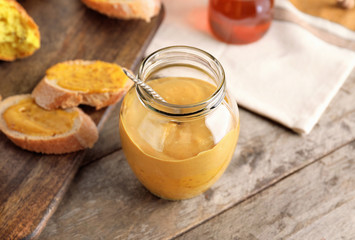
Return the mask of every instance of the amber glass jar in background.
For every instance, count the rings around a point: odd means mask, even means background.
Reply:
[[[257,41],[259,39],[266,33],[270,26],[272,20],[272,16],[274,1],[272,0],[210,0],[209,3],[209,15],[208,15],[210,27],[212,32],[218,39],[231,44],[245,44]]]
[[[239,114],[236,102],[227,91],[223,68],[217,60],[206,52],[195,48],[183,46],[174,46],[157,51],[145,59],[140,68],[138,76],[160,94],[168,103],[162,102],[153,98],[138,86],[131,88],[125,97],[121,106],[119,127],[122,147],[129,165],[138,179],[150,192],[162,198],[174,200],[187,199],[198,195],[207,190],[223,173],[227,167],[233,155],[239,134]]]

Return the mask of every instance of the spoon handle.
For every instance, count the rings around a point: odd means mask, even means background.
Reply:
[[[163,102],[166,102],[159,94],[148,85],[141,80],[136,77],[135,75],[125,68],[122,68],[125,75],[138,85],[141,87],[149,94],[154,98],[159,100]]]

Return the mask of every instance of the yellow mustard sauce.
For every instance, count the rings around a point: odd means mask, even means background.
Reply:
[[[34,136],[53,136],[65,133],[72,129],[75,120],[78,116],[78,112],[74,111],[70,112],[65,111],[61,109],[48,111],[43,109],[36,104],[32,98],[27,98],[22,100],[16,104],[11,106],[3,112],[3,117],[8,127],[13,130],[27,135]]]
[[[60,87],[71,90],[84,92],[89,93],[100,93],[107,92],[116,91],[124,86],[128,80],[128,78],[124,73],[121,67],[116,64],[99,61],[94,62],[86,65],[82,64],[74,64],[60,63],[55,65],[47,70],[46,74],[47,78],[51,80],[55,80]]]
[[[231,127],[216,142],[216,135],[212,130],[205,117],[185,122],[175,122],[160,116],[143,106],[136,96],[135,89],[131,89],[125,97],[120,118],[120,130],[122,147],[133,172],[146,188],[159,197],[176,200],[190,198],[199,194],[208,189],[221,175],[229,164],[237,142],[239,131],[239,122],[229,113],[227,107],[223,110],[224,118]],[[204,81],[191,78],[163,78],[149,82],[150,86],[160,94],[167,102],[177,104],[189,104],[201,102],[210,96],[215,91],[216,87]]]

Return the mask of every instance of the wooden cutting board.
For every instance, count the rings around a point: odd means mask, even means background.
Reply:
[[[29,93],[45,74],[45,70],[54,64],[62,61],[76,59],[96,60],[96,59],[117,63],[128,68],[134,69],[140,63],[143,53],[162,20],[164,14],[163,11],[149,23],[139,20],[126,21],[109,18],[87,8],[78,0],[26,0],[20,2],[39,26],[41,34],[41,48],[33,55],[25,59],[9,63],[0,61],[0,93],[3,98],[16,94]],[[0,132],[0,239],[33,239],[41,232],[49,218],[54,212],[85,156],[86,151],[63,155],[44,155],[33,153],[20,149],[7,139],[5,135]],[[84,108],[101,128],[112,107],[97,111],[91,108]]]

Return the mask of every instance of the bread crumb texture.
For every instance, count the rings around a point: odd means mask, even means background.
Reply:
[[[150,22],[151,18],[155,16],[159,13],[161,6],[160,0],[82,0],[83,3],[90,8],[101,13],[110,17],[121,19],[142,19],[146,21],[146,22]]]
[[[88,93],[97,93],[114,92],[125,86],[128,78],[124,73],[121,67],[116,64],[100,61],[86,62],[75,61],[71,62],[58,63],[47,70],[46,75],[47,79],[56,81],[57,85],[63,88],[70,90],[83,92]]]
[[[31,17],[27,14],[25,10],[16,1],[12,0],[0,0],[0,60],[12,61],[18,58],[22,58],[33,54],[36,50],[40,48],[40,35],[38,27]]]
[[[66,133],[70,131],[73,127],[75,119],[78,117],[78,112],[74,111],[56,110],[50,110],[52,111],[45,110],[37,105],[32,98],[25,98],[16,104],[11,106],[3,112],[3,117],[9,129],[28,135],[33,136],[54,136]]]

